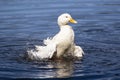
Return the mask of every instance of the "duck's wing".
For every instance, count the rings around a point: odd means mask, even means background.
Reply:
[[[52,58],[53,55],[56,51],[56,44],[49,41],[52,41],[48,39],[46,40],[44,40],[45,46],[35,46],[35,50],[28,50],[28,57],[33,60],[39,60],[44,59],[48,59]]]
[[[46,45],[52,44],[53,43],[52,39],[54,38],[49,37],[42,42]]]

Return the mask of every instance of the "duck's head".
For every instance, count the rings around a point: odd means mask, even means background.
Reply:
[[[72,18],[70,14],[66,13],[62,14],[58,17],[58,25],[61,26],[67,25],[69,22],[72,23],[77,23],[77,21],[76,21]]]

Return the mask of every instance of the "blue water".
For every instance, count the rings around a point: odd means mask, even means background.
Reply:
[[[48,78],[52,80],[59,79],[78,80],[120,80],[120,0],[0,0],[0,79],[48,79]],[[70,13],[74,19],[78,20],[78,24],[69,24],[74,27],[73,28],[75,32],[75,43],[80,46],[84,49],[85,53],[84,57],[80,60],[48,61],[29,61],[23,56],[26,54],[28,47],[31,47],[37,44],[38,45],[43,45],[42,40],[48,37],[51,37],[55,35],[59,30],[59,28],[57,24],[57,18],[60,14],[65,13],[65,12]]]

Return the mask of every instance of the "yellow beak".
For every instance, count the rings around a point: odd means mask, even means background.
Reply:
[[[69,22],[73,23],[77,23],[77,21],[72,18],[71,18]]]

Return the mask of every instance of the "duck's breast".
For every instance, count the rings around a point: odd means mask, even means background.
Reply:
[[[68,47],[70,45],[72,45],[70,44],[74,42],[74,30],[73,32],[72,28],[66,27],[64,28],[62,28],[58,34],[53,38],[54,42],[56,42],[59,46],[64,47]]]

